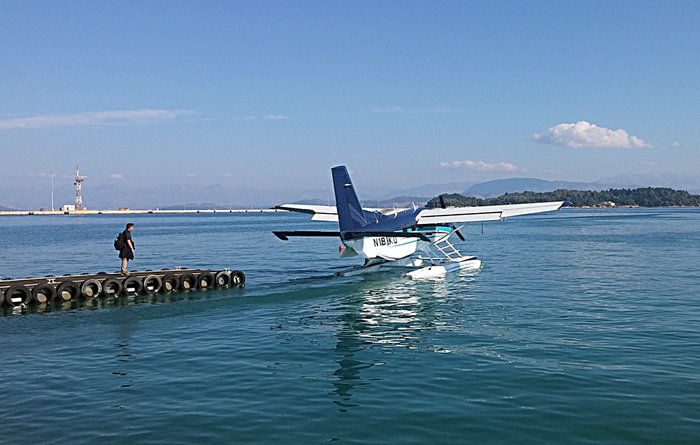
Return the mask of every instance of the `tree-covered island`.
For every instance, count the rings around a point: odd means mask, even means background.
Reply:
[[[444,194],[431,199],[427,204],[428,207],[440,207],[441,196],[445,206],[479,206],[526,203],[531,202],[568,201],[575,207],[664,207],[687,206],[700,206],[700,195],[694,195],[684,191],[674,190],[670,188],[658,188],[648,187],[633,189],[610,189],[606,191],[589,191],[560,189],[550,192],[539,193],[535,192],[509,193],[493,198],[484,199],[464,196],[460,194]]]

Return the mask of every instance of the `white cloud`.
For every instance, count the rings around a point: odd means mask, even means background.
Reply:
[[[449,106],[439,106],[419,108],[412,109],[408,109],[395,105],[390,105],[383,107],[378,107],[371,110],[375,113],[385,114],[396,113],[408,113],[431,114],[436,114],[459,113],[462,111],[458,108]]]
[[[259,117],[255,115],[249,115],[244,117],[243,119],[246,120],[256,120],[260,119],[265,120],[286,120],[290,119],[290,117],[286,115],[278,114],[268,114],[261,117]]]
[[[123,174],[118,173],[114,173],[109,176],[110,179],[119,180],[123,179],[124,178]]]
[[[192,111],[182,110],[142,109],[140,110],[124,110],[89,112],[73,114],[38,116],[12,119],[0,121],[0,130],[38,128],[85,126],[119,124],[133,124],[144,125],[159,122],[172,120],[179,116],[193,113]]]
[[[455,107],[447,106],[436,106],[431,108],[425,108],[417,109],[416,112],[423,113],[449,114],[452,113],[460,113],[461,109]]]
[[[621,129],[613,130],[595,125],[585,121],[580,121],[576,123],[562,123],[550,128],[546,131],[533,136],[535,140],[542,143],[558,145],[574,148],[647,148],[652,147],[652,145],[637,137],[629,135],[626,131]]]
[[[403,108],[395,105],[389,105],[384,107],[378,108],[374,108],[372,111],[376,113],[401,113],[407,111]]]
[[[504,162],[492,163],[488,163],[481,161],[464,160],[464,161],[441,162],[439,166],[449,168],[463,168],[480,171],[518,171],[519,169],[516,165]]]

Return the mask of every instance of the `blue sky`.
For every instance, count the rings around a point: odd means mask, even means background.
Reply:
[[[49,171],[56,171],[56,181],[70,182],[77,162],[88,179],[83,187],[109,186],[123,189],[160,184],[190,184],[292,191],[330,187],[330,166],[347,164],[359,188],[405,188],[413,185],[519,177],[584,181],[629,174],[700,175],[700,56],[700,2],[552,1],[514,2],[322,1],[191,1],[47,2],[3,0],[0,4],[0,148],[2,162],[0,193],[11,196],[20,186],[45,188]]]

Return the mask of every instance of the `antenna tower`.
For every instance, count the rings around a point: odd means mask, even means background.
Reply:
[[[76,186],[76,193],[75,210],[84,210],[84,205],[83,207],[81,188],[82,190],[82,182],[87,178],[84,176],[79,176],[79,167],[80,166],[76,165],[76,177],[74,185]]]

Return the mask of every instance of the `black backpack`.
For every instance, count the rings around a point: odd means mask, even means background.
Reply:
[[[114,248],[119,251],[123,249],[124,247],[124,240],[123,238],[124,232],[120,232],[114,241]]]

